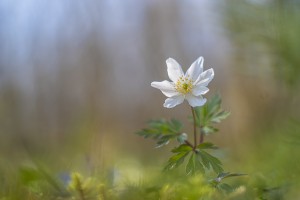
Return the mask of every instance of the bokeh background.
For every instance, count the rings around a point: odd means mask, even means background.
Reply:
[[[147,0],[143,1],[131,0],[85,0],[54,0],[48,1],[26,0],[1,0],[0,5],[0,181],[1,185],[0,194],[5,194],[13,188],[12,184],[18,180],[18,170],[21,165],[38,162],[57,172],[83,170],[92,172],[123,166],[144,169],[146,165],[161,168],[166,161],[170,147],[154,149],[154,141],[142,139],[133,133],[144,127],[148,119],[167,118],[176,118],[184,121],[187,134],[192,130],[186,117],[191,115],[187,103],[168,110],[162,107],[165,98],[160,91],[150,87],[150,82],[168,79],[165,60],[170,57],[176,59],[186,70],[194,60],[203,55],[205,61],[203,66],[207,69],[213,67],[215,71],[215,78],[211,83],[208,98],[215,93],[221,94],[224,108],[232,113],[230,117],[221,124],[219,133],[207,139],[213,141],[224,150],[222,159],[227,170],[243,172],[262,177],[269,187],[278,187],[299,180],[300,110],[299,104],[300,66],[300,2],[296,0],[237,0],[217,1],[203,0],[171,1]],[[290,197],[299,197],[299,192],[291,188]]]

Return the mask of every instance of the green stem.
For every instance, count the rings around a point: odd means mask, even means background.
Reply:
[[[197,144],[197,137],[196,126],[196,122],[195,109],[194,111],[193,107],[191,107],[193,116],[193,120],[194,124],[193,122],[194,134],[194,148],[196,148]]]
[[[199,143],[200,144],[204,142],[204,137],[205,135],[203,131],[202,130],[201,122],[200,119],[200,115],[198,115],[199,121],[200,134],[200,138]]]

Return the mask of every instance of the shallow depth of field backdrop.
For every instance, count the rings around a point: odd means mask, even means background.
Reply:
[[[94,0],[53,0],[49,1],[27,0],[1,0],[0,6],[0,196],[9,195],[18,190],[23,191],[19,181],[19,168],[37,162],[54,173],[65,173],[79,171],[86,174],[116,169],[133,181],[142,177],[148,168],[155,168],[159,171],[164,166],[170,146],[154,150],[154,142],[142,138],[134,134],[150,119],[175,117],[188,123],[185,116],[190,115],[189,105],[185,103],[172,109],[163,108],[164,96],[161,92],[151,87],[150,82],[168,79],[165,60],[170,57],[175,59],[186,69],[200,56],[204,56],[204,69],[214,67],[215,77],[211,83],[208,98],[215,92],[222,95],[224,109],[229,110],[232,114],[219,127],[221,131],[208,139],[213,141],[224,150],[222,159],[226,170],[248,173],[248,181],[259,178],[271,188],[286,187],[299,180],[300,112],[300,3],[296,0],[230,0],[226,1],[194,0],[182,1]],[[290,188],[288,194],[289,199],[300,199],[300,193]],[[186,130],[192,130],[189,126],[185,126]]]

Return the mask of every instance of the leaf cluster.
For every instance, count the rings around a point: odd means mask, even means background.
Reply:
[[[182,164],[187,156],[190,155],[185,169],[187,174],[194,174],[198,172],[205,173],[205,170],[209,170],[212,169],[215,173],[219,173],[223,172],[222,164],[220,160],[206,151],[206,150],[210,149],[214,149],[218,148],[211,143],[202,143],[195,148],[193,148],[187,144],[183,144],[173,149],[172,152],[175,153],[168,161],[167,166],[166,164],[165,170],[170,170],[179,166]]]
[[[156,147],[160,147],[165,145],[169,143],[170,140],[179,137],[181,133],[180,132],[183,126],[178,120],[172,119],[168,121],[164,119],[159,119],[161,120],[152,120],[148,122],[148,124],[149,128],[142,129],[141,131],[137,132],[137,134],[144,137],[145,138],[151,138],[157,141],[156,143]]]
[[[218,174],[224,175],[221,161],[218,158],[211,154],[211,150],[218,149],[214,144],[201,140],[199,145],[196,140],[192,145],[187,139],[187,134],[181,132],[182,124],[178,121],[173,119],[169,121],[162,119],[160,120],[153,120],[148,122],[148,127],[138,132],[137,134],[146,138],[151,138],[157,141],[156,143],[156,147],[160,147],[168,144],[171,139],[177,139],[180,145],[172,150],[173,155],[169,159],[164,169],[164,170],[168,171],[178,167],[184,163],[186,163],[185,170],[186,174],[191,175],[199,173],[205,174],[208,171],[212,171]],[[207,135],[215,132],[219,130],[213,126],[217,123],[219,123],[228,117],[230,113],[222,109],[221,106],[222,101],[220,95],[215,95],[203,106],[194,108],[195,114],[193,119],[196,127],[200,128],[201,135]],[[196,130],[194,134],[198,134]],[[218,178],[224,178],[223,176]]]
[[[223,179],[233,177],[235,177],[244,176],[248,174],[238,173],[223,172],[219,174],[218,175],[218,176],[210,181],[210,184],[215,188],[223,192],[228,193],[233,192],[234,190],[234,188],[228,184],[226,183],[222,183]]]
[[[230,112],[226,111],[221,108],[221,105],[222,101],[220,95],[217,94],[212,97],[204,106],[195,108],[196,118],[196,125],[201,128],[201,131],[207,135],[218,131],[218,129],[214,127],[214,124],[219,123],[230,115]]]

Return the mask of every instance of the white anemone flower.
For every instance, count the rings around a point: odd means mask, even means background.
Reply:
[[[205,71],[203,71],[203,64],[204,60],[203,57],[199,57],[189,68],[184,75],[182,68],[174,59],[170,58],[166,60],[168,75],[172,82],[165,80],[161,82],[152,82],[151,86],[155,88],[160,89],[163,94],[168,97],[165,101],[164,107],[168,108],[172,108],[182,103],[185,99],[188,101],[189,105],[193,107],[202,106],[206,103],[206,99],[201,96],[205,94],[210,90],[206,87],[214,77],[214,71],[212,68]]]

